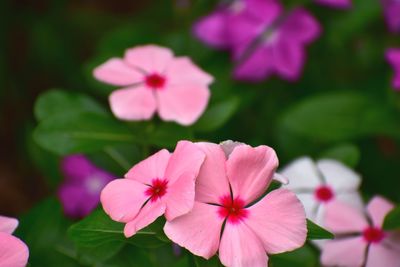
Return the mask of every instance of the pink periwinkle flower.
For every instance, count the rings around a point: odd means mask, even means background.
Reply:
[[[174,57],[173,53],[170,49],[154,45],[147,45],[145,46],[138,46],[127,50],[123,58],[112,58],[101,65],[94,70],[94,76],[101,81],[112,85],[124,87],[115,91],[110,95],[109,100],[112,111],[117,118],[124,120],[147,120],[153,117],[156,110],[163,121],[174,121],[183,125],[188,125],[192,124],[199,118],[206,108],[210,94],[208,86],[213,82],[213,77],[199,68],[187,57]]]
[[[148,225],[164,214],[167,220],[172,220],[177,217],[189,212],[192,208],[194,204],[195,190],[195,181],[205,156],[203,152],[191,142],[185,141],[180,141],[172,154],[165,149],[158,152],[137,164],[129,170],[124,179],[117,179],[108,184],[101,193],[101,202],[106,213],[115,221],[126,223],[124,231],[125,236],[129,237]]]
[[[324,214],[326,205],[332,202],[338,200],[348,204],[360,210],[364,209],[362,199],[358,191],[361,181],[360,176],[352,170],[340,162],[330,159],[322,159],[315,162],[310,157],[303,157],[294,161],[282,169],[281,174],[289,179],[289,183],[285,187],[293,191],[301,201],[304,207],[308,218],[320,225],[324,226]]]
[[[333,240],[327,241],[322,251],[321,260],[324,266],[355,267],[359,267],[363,266],[368,267],[396,267],[400,266],[400,231],[386,231],[381,228],[385,217],[393,208],[393,204],[379,196],[375,196],[369,203],[363,212],[353,207],[338,201],[333,202],[327,206],[325,216],[325,227],[334,233],[337,237]]]
[[[213,47],[230,50],[237,65],[234,71],[234,77],[240,80],[255,81],[260,81],[274,74],[288,80],[297,80],[301,74],[305,60],[306,46],[316,40],[321,32],[320,25],[310,13],[301,7],[289,12],[285,12],[281,4],[275,0],[238,0],[229,5],[220,6],[216,11],[198,21],[194,27],[194,32],[199,39]]]
[[[29,250],[25,243],[18,238],[12,235],[18,225],[18,221],[16,219],[3,216],[0,216],[0,267],[25,267],[27,264],[29,256]]]
[[[398,0],[381,0],[381,1],[384,11],[386,22],[390,30],[394,33],[400,33],[400,1]]]
[[[271,192],[262,197],[272,180],[278,165],[278,160],[274,150],[267,146],[259,146],[254,148],[247,145],[238,143],[234,147],[230,142],[228,147],[210,143],[197,143],[196,145],[206,154],[206,158],[201,168],[196,184],[196,195],[193,209],[187,214],[167,222],[164,228],[165,233],[172,241],[189,250],[194,254],[208,259],[219,251],[219,257],[224,266],[235,267],[266,267],[268,260],[268,255],[293,250],[302,246],[305,242],[307,230],[304,209],[295,194],[285,189],[278,189]]]
[[[63,158],[61,164],[61,170],[64,176],[64,182],[60,186],[58,192],[58,196],[62,204],[65,214],[73,218],[82,218],[89,214],[92,210],[96,208],[100,201],[100,193],[104,186],[116,177],[108,172],[97,167],[83,155],[78,154],[72,155]]]
[[[315,0],[315,2],[319,4],[328,6],[333,8],[346,9],[350,8],[352,5],[352,4],[351,0]]]
[[[394,76],[392,83],[392,85],[396,90],[400,90],[400,49],[390,48],[392,49],[388,49],[386,53],[386,58],[393,68],[395,73]],[[399,15],[400,17],[400,12]]]

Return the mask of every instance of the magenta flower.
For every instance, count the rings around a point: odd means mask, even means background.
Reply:
[[[196,199],[193,209],[187,214],[166,223],[164,230],[167,236],[174,242],[186,248],[194,254],[208,259],[219,251],[219,257],[224,266],[259,267],[266,267],[268,260],[267,254],[281,253],[301,247],[305,242],[307,230],[304,210],[300,202],[293,193],[285,189],[277,189],[258,200],[265,192],[272,180],[278,165],[278,160],[273,149],[266,146],[261,146],[254,148],[244,144],[238,144],[234,147],[207,143],[198,143],[197,145],[206,155],[206,159],[200,170],[196,186]]]
[[[195,181],[205,156],[203,152],[192,143],[187,141],[180,141],[172,154],[164,149],[137,164],[125,175],[125,179],[117,179],[109,183],[103,190],[101,194],[101,202],[106,213],[115,221],[126,223],[124,231],[125,236],[129,237],[148,225],[164,214],[167,220],[171,220],[188,212],[192,209],[194,203],[195,191]]]
[[[388,49],[386,53],[386,57],[387,61],[391,64],[394,70],[395,74],[392,82],[392,86],[397,90],[400,90],[400,49],[396,49],[393,48],[389,49]]]
[[[61,163],[61,169],[64,176],[64,181],[58,191],[58,196],[63,206],[64,212],[69,216],[75,218],[82,218],[89,214],[100,202],[100,192],[106,184],[115,178],[115,176],[97,167],[92,163],[83,155],[72,155],[64,158]]]
[[[386,17],[386,22],[390,30],[391,31],[395,33],[400,33],[400,1],[398,0],[381,0],[384,11],[385,19]]]
[[[197,37],[207,44],[216,48],[227,49],[231,50],[237,63],[234,73],[235,78],[242,80],[255,81],[260,81],[275,73],[286,80],[295,80],[299,78],[305,61],[305,47],[319,37],[321,30],[319,24],[312,15],[305,10],[300,8],[288,13],[284,12],[280,3],[275,0],[239,0],[230,5],[221,6],[214,12],[198,21],[193,28]]]
[[[16,237],[15,238],[12,234],[18,225],[18,221],[16,219],[0,216],[0,267],[25,267],[27,264],[29,256],[29,250],[25,243]]]
[[[199,68],[187,57],[174,57],[170,49],[148,44],[147,46],[140,46],[127,50],[123,59],[117,58],[113,58],[98,67],[94,71],[94,76],[99,80],[106,83],[117,86],[122,86],[123,88],[115,91],[111,94],[109,99],[112,111],[117,118],[124,120],[147,120],[154,116],[156,110],[163,121],[174,121],[183,125],[188,125],[192,124],[199,118],[206,108],[209,98],[210,93],[208,87],[213,81],[213,77]]]
[[[334,240],[327,241],[322,251],[321,260],[324,266],[357,267],[376,267],[381,266],[394,267],[399,266],[400,260],[400,231],[386,231],[381,228],[385,217],[393,208],[393,204],[381,197],[377,196],[372,199],[367,206],[365,212],[360,211],[350,206],[338,201],[333,202],[327,206],[325,217],[325,226],[337,236]]]
[[[352,5],[352,4],[351,0],[315,0],[315,2],[319,4],[324,5],[335,8],[346,9],[350,8]]]

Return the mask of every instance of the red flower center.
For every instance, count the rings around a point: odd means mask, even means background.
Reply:
[[[165,195],[167,191],[168,186],[168,181],[165,179],[161,179],[157,178],[152,180],[152,185],[145,191],[145,195],[150,196],[150,200],[153,202],[159,199]]]
[[[146,85],[152,89],[162,89],[164,86],[166,82],[166,78],[163,76],[156,73],[154,73],[145,77],[145,81]]]
[[[363,231],[363,239],[369,243],[378,243],[380,242],[384,239],[385,235],[384,231],[382,231],[382,229],[374,227],[369,227]]]
[[[314,193],[316,199],[321,202],[327,202],[333,199],[334,195],[334,193],[332,189],[330,187],[326,186],[321,186],[317,188]]]
[[[232,200],[231,195],[226,195],[228,196],[221,197],[220,202],[221,206],[219,208],[218,212],[221,217],[225,219],[229,222],[233,224],[235,224],[244,219],[248,216],[248,210],[245,209],[245,202],[240,198],[239,197]]]

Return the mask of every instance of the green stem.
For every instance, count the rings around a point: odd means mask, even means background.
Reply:
[[[126,171],[130,169],[131,167],[131,165],[129,161],[120,153],[115,149],[111,147],[108,147],[104,148],[104,150],[112,159]]]

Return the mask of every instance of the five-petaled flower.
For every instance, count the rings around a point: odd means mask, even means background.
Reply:
[[[16,219],[3,216],[0,216],[0,266],[5,267],[25,267],[28,261],[29,253],[28,246],[18,238],[12,235],[18,225],[18,221]]]
[[[325,216],[325,227],[336,235],[335,239],[326,242],[322,251],[321,260],[324,266],[359,267],[363,266],[368,267],[376,267],[380,266],[395,267],[400,266],[400,231],[386,231],[382,229],[383,222],[385,217],[393,208],[393,204],[381,197],[377,196],[370,201],[365,210],[361,211],[339,201],[335,201],[327,205]]]
[[[285,187],[295,192],[305,208],[306,213],[308,218],[320,225],[324,225],[323,219],[326,205],[334,200],[340,200],[362,210],[363,205],[362,200],[358,192],[361,181],[359,175],[338,161],[327,159],[320,160],[315,163],[309,157],[304,157],[298,159],[291,163],[282,170],[281,174],[289,179],[289,184]]]
[[[234,77],[241,80],[260,81],[275,73],[286,80],[296,80],[300,77],[306,56],[305,47],[317,39],[321,31],[319,24],[313,16],[304,9],[300,8],[288,12],[284,11],[282,6],[277,0],[239,0],[227,5],[220,6],[216,11],[198,21],[193,28],[197,37],[206,43],[217,48],[230,49],[237,64],[234,73]]]
[[[58,192],[58,196],[62,204],[65,214],[74,218],[82,218],[89,214],[100,202],[100,193],[106,184],[115,178],[115,176],[99,168],[87,159],[84,155],[77,154],[68,156],[62,159],[61,166],[61,170],[64,176],[64,181],[59,188]]]
[[[400,90],[400,49],[391,48],[386,51],[386,58],[393,68],[395,73],[394,76],[392,83],[392,85],[396,90]]]
[[[229,143],[229,147],[210,143],[197,143],[198,147],[207,155],[198,177],[196,185],[196,201],[191,212],[166,223],[164,230],[167,236],[174,242],[186,248],[194,254],[208,259],[219,251],[219,257],[224,266],[241,267],[266,267],[268,260],[267,254],[273,254],[293,250],[302,246],[305,242],[307,230],[304,210],[300,202],[293,193],[286,189],[277,189],[262,197],[272,180],[278,165],[278,160],[274,150],[268,146],[251,147],[247,145],[238,143],[233,147]]]
[[[113,58],[98,67],[94,71],[94,76],[99,80],[106,83],[117,86],[122,86],[123,88],[115,91],[110,95],[109,99],[112,111],[117,118],[125,120],[147,120],[154,116],[156,110],[163,121],[174,121],[183,125],[188,125],[192,124],[199,118],[206,108],[209,98],[209,85],[213,82],[213,77],[199,68],[187,57],[174,57],[173,53],[170,49],[152,45],[133,47],[127,50],[123,59],[117,58]]]
[[[175,150],[172,154],[165,149],[158,152],[137,164],[129,170],[124,179],[117,179],[109,183],[103,190],[101,194],[101,202],[106,213],[115,221],[126,223],[124,233],[126,237],[130,237],[140,230],[153,222],[164,213],[167,220],[171,220],[188,212],[192,209],[194,203],[195,193],[195,180],[205,157],[204,153],[192,143],[187,141],[180,141],[177,145]]]

